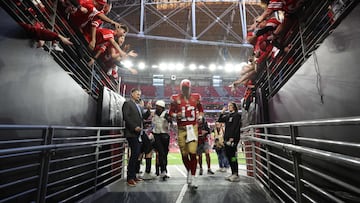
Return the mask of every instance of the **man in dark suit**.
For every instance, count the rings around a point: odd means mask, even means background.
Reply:
[[[130,157],[128,162],[127,177],[127,184],[130,186],[136,186],[136,183],[142,181],[142,179],[136,177],[136,163],[138,158],[140,154],[141,146],[141,141],[142,143],[141,136],[143,132],[144,134],[143,128],[143,124],[144,118],[150,117],[151,104],[148,103],[147,108],[148,109],[145,113],[142,108],[139,104],[141,93],[140,89],[135,88],[131,90],[131,98],[124,103],[122,108],[124,121],[125,121],[125,129],[124,133],[131,151]]]

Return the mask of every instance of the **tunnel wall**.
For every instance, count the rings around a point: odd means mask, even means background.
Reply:
[[[268,103],[269,115],[269,123],[299,121],[306,120],[359,116],[360,114],[360,66],[360,26],[360,5],[357,5],[354,9],[329,36],[325,40],[314,53],[293,76]],[[345,126],[305,127],[298,127],[298,135],[303,137],[314,138],[325,140],[335,140],[347,142],[360,143],[360,126],[344,125]],[[301,154],[301,163],[306,166],[314,169],[333,177],[355,186],[360,185],[360,178],[356,175],[359,169],[352,166],[344,166],[338,163],[328,161]],[[305,170],[302,170],[303,178],[313,183],[321,188],[346,202],[356,202],[360,195],[344,189]],[[325,144],[313,142],[299,141],[299,145],[342,154],[347,156],[360,157],[357,148],[348,147],[337,145]],[[325,201],[323,197],[317,194],[311,189],[305,186],[305,192],[317,201]],[[290,153],[275,148],[270,151],[283,157],[289,157]],[[270,133],[277,134],[285,134],[289,135],[289,129],[273,129]],[[292,172],[292,167],[276,159],[271,160]],[[274,169],[278,175],[282,177],[290,183],[294,180]],[[280,181],[274,180],[280,185],[284,186]]]
[[[2,9],[0,9],[0,86],[0,124],[30,124],[53,125],[88,126],[94,126],[96,123],[96,103],[95,99],[85,92],[75,80],[57,64],[49,53],[39,48],[32,48],[31,43],[23,29]]]

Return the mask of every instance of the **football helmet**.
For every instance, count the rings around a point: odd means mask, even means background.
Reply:
[[[190,80],[186,79],[183,79],[180,83],[180,89],[181,91],[183,87],[186,87],[191,88],[191,84]]]

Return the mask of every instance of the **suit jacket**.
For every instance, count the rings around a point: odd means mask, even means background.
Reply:
[[[140,134],[140,132],[136,132],[135,129],[137,127],[142,127],[144,119],[148,118],[150,115],[150,111],[147,111],[141,115],[139,112],[135,102],[132,100],[128,100],[126,101],[125,101],[122,108],[123,114],[123,118],[125,122],[125,129],[124,131],[125,137],[138,137]],[[142,108],[140,112],[144,112]]]

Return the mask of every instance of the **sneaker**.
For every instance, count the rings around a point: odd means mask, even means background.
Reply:
[[[208,169],[208,174],[214,175],[213,174],[215,173],[210,169]]]
[[[161,178],[166,177],[166,172],[164,171],[162,172],[161,172],[160,176]]]
[[[63,53],[64,50],[56,43],[54,43],[52,47],[52,50]]]
[[[240,177],[237,175],[233,175],[231,176],[229,181],[232,182],[239,182],[240,181]]]
[[[169,179],[169,177],[166,172],[167,171],[163,171],[160,175],[160,178],[164,180],[165,181],[168,177]]]
[[[152,174],[151,173],[147,173],[145,172],[142,178],[145,180],[149,180],[156,179],[154,178],[157,177]]]
[[[199,173],[199,175],[203,175],[203,168],[200,168]]]
[[[230,181],[231,177],[235,175],[229,175],[231,176],[226,176],[225,179],[226,180]]]
[[[110,76],[112,75],[112,69],[110,69],[107,71],[107,75]]]
[[[227,170],[227,168],[222,168],[221,167],[220,172],[226,172]]]
[[[127,181],[127,185],[131,187],[135,187],[136,185],[136,181],[133,179],[131,179]]]
[[[136,183],[141,182],[144,180],[141,178],[135,178],[134,180]]]

